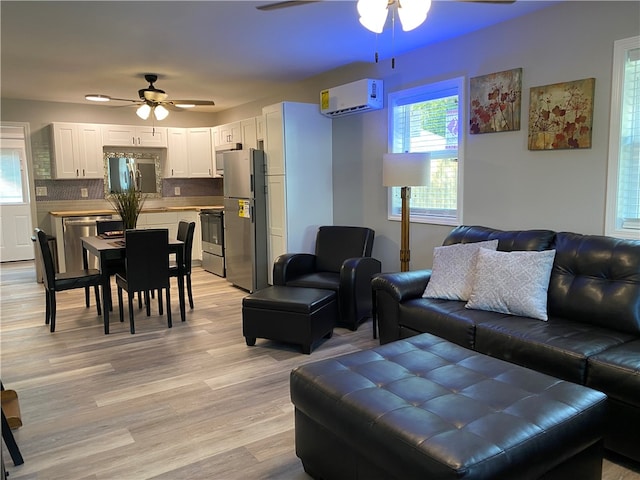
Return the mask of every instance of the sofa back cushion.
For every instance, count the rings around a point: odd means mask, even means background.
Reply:
[[[555,243],[556,254],[548,291],[548,311],[551,318],[555,316],[635,334],[640,334],[640,241],[618,239],[610,237],[561,232],[556,234]]]
[[[511,231],[504,231],[481,226],[463,226],[457,227],[450,232],[443,243],[443,245],[449,245],[457,243],[467,243],[498,239],[499,242],[497,250],[502,251],[539,251],[551,249],[552,247],[555,232],[550,230],[533,230]]]

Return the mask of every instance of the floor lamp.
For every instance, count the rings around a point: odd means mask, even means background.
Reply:
[[[400,259],[401,271],[408,271],[410,259],[409,239],[410,217],[410,208],[411,186],[428,186],[430,165],[430,157],[428,153],[390,153],[383,156],[383,186],[390,187],[401,187],[402,210],[401,211],[401,238]]]

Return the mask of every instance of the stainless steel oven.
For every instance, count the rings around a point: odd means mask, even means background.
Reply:
[[[217,208],[215,209],[208,209],[202,210],[200,214],[202,238],[202,265],[205,270],[225,278],[224,241],[223,217],[224,213],[223,208]]]

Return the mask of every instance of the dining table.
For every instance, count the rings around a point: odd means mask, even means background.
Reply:
[[[108,272],[107,265],[110,261],[126,258],[126,245],[123,237],[117,237],[99,235],[95,236],[81,237],[83,252],[83,259],[84,269],[88,268],[89,253],[97,257],[100,271],[102,272],[102,295],[104,330],[105,335],[109,333],[109,307],[111,301],[109,291],[110,275],[104,272]],[[176,239],[169,239],[169,254],[175,254],[175,259],[179,269],[177,278],[178,284],[180,310],[181,320],[185,321],[186,310],[185,308],[184,285],[183,259],[184,255],[184,242]]]

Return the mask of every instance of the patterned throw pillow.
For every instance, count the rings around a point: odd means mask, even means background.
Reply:
[[[556,250],[538,251],[525,251],[499,252],[481,248],[478,253],[473,288],[465,308],[484,310],[548,320],[547,311],[547,293]]]
[[[437,247],[434,250],[432,274],[422,297],[427,298],[435,298],[467,301],[472,289],[477,252],[482,248],[496,250],[498,243],[498,239],[494,240]]]

